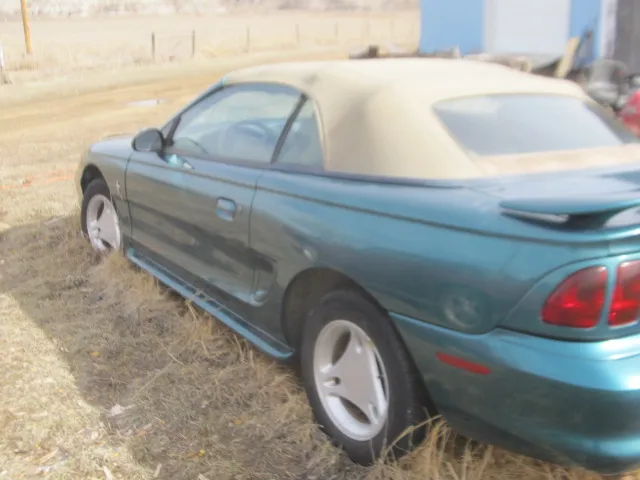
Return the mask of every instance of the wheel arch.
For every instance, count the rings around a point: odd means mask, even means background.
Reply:
[[[88,163],[84,168],[81,175],[80,180],[80,186],[83,194],[85,191],[89,184],[94,180],[98,179],[102,179],[106,184],[106,180],[100,169],[93,163]]]
[[[281,316],[281,327],[287,341],[291,346],[297,349],[300,343],[305,314],[319,302],[322,297],[332,291],[343,289],[355,290],[373,303],[381,312],[387,313],[375,297],[357,282],[346,275],[334,269],[322,267],[312,267],[298,273],[288,284],[283,297],[283,306]]]
[[[321,298],[332,291],[346,289],[357,292],[370,302],[384,315],[388,317],[388,311],[367,289],[348,276],[334,269],[321,267],[312,267],[298,273],[288,284],[283,297],[283,305],[281,313],[281,327],[286,340],[293,349],[298,352],[301,341],[305,318],[305,313],[317,305]],[[438,411],[425,384],[420,381],[420,386],[424,404],[431,415],[437,415]],[[413,356],[408,352],[405,342],[393,321],[389,317],[389,322],[406,352],[415,373],[420,375]]]

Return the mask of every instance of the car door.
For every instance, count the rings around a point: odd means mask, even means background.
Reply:
[[[322,176],[312,175],[324,172],[323,131],[321,122],[312,99],[304,99],[277,151],[271,169],[259,178],[252,209],[250,236],[252,249],[261,261],[256,263],[256,298],[266,298],[261,308],[253,312],[252,320],[264,330],[285,342],[280,326],[282,300],[287,286],[297,273],[313,264],[317,255],[320,242],[314,244],[313,237],[329,243],[334,232],[323,224],[314,225],[314,215],[317,205],[303,198],[306,193],[304,185],[312,185],[323,181]],[[315,226],[308,230],[309,225]]]
[[[134,227],[134,238],[158,253],[157,261],[197,289],[220,300],[221,293],[228,304],[234,300],[242,304],[251,301],[256,258],[249,247],[249,219],[257,180],[269,164],[285,125],[300,100],[300,92],[280,85],[229,85],[216,90],[182,113],[167,138],[167,147],[161,156],[164,163],[156,173],[144,175],[149,188],[156,191],[147,197],[155,203],[142,208],[133,204],[131,211]],[[143,215],[145,211],[155,211],[156,224],[151,226],[151,217]],[[157,182],[158,175],[165,181]]]

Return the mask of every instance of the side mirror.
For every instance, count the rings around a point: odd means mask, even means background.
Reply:
[[[132,147],[135,151],[142,152],[153,152],[158,153],[162,152],[165,146],[165,139],[163,133],[156,128],[147,128],[142,130],[133,138]]]

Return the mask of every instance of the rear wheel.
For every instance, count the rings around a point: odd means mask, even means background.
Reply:
[[[378,308],[356,293],[343,291],[328,294],[310,314],[305,325],[301,349],[301,369],[306,391],[317,420],[321,427],[336,444],[344,449],[353,461],[367,465],[379,458],[386,447],[392,447],[389,451],[398,457],[409,451],[424,435],[424,427],[416,428],[413,432],[398,439],[406,430],[423,422],[426,418],[423,408],[424,398],[412,364],[388,318]]]
[[[120,250],[122,243],[122,239],[118,215],[116,210],[108,187],[104,180],[100,179],[96,179],[89,184],[84,192],[81,211],[81,224],[83,233],[88,239],[95,250],[101,253],[107,253],[114,250]]]

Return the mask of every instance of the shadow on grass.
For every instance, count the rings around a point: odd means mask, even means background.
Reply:
[[[85,402],[100,410],[106,438],[88,436],[86,449],[92,441],[115,448],[126,447],[131,461],[144,469],[138,478],[189,479],[394,479],[487,479],[592,478],[485,448],[476,457],[466,450],[452,460],[442,449],[447,432],[442,429],[407,459],[396,465],[378,465],[371,469],[357,467],[332,446],[313,424],[307,401],[291,371],[265,358],[238,337],[157,284],[152,277],[137,270],[117,254],[102,260],[79,234],[77,214],[50,221],[16,227],[0,234],[0,258],[6,259],[0,279],[0,292],[13,297],[22,312],[57,346]],[[74,479],[94,476],[105,456],[75,466]],[[134,468],[111,458],[112,471],[131,479]]]

